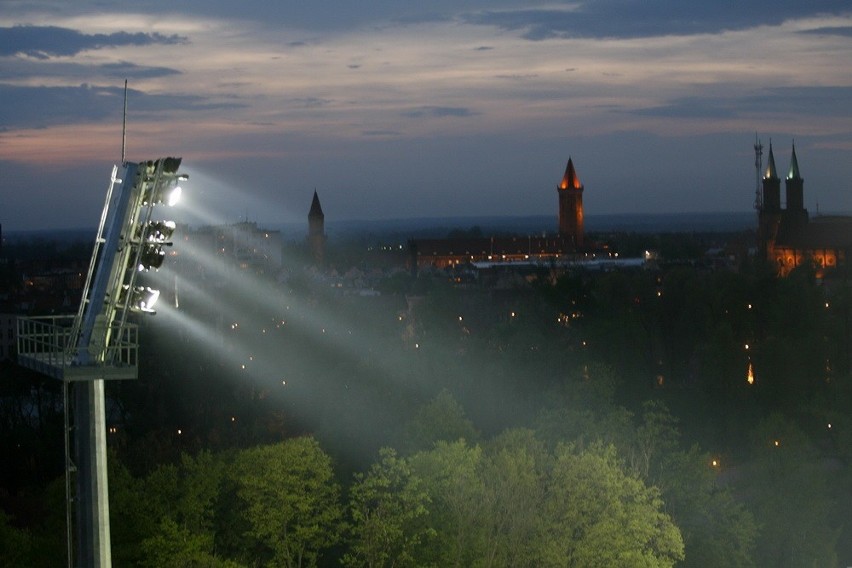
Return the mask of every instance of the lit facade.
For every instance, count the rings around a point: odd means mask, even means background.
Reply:
[[[792,151],[789,168],[785,180],[785,208],[781,202],[781,181],[777,173],[773,151],[770,143],[767,167],[762,176],[762,195],[758,210],[758,238],[760,253],[764,258],[776,266],[779,274],[785,276],[796,267],[812,262],[819,278],[838,270],[847,271],[847,259],[852,249],[852,217],[842,216],[819,216],[811,219],[804,205],[804,181],[800,174],[795,146]]]
[[[559,199],[559,234],[562,238],[574,242],[574,248],[579,249],[583,247],[584,235],[583,186],[577,175],[571,158],[569,158],[565,173],[561,182],[557,188]]]

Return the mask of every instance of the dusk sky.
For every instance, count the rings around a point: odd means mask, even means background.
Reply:
[[[246,218],[267,224],[305,220],[315,188],[319,194],[327,221],[469,216],[556,215],[556,189],[570,156],[585,187],[586,214],[749,211],[755,195],[754,138],[773,143],[778,173],[786,173],[794,140],[805,187],[805,206],[813,213],[852,212],[852,6],[847,0],[755,1],[638,0],[363,2],[241,0],[29,1],[2,0],[0,12],[0,218],[4,231],[96,227],[113,163],[120,162],[124,80],[128,79],[127,157],[131,162],[180,155],[191,178],[183,214],[189,223],[232,222]]]

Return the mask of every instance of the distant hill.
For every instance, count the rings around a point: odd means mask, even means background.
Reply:
[[[498,216],[471,216],[467,217],[366,220],[342,220],[326,219],[326,233],[333,238],[344,238],[357,235],[389,235],[405,238],[439,238],[454,230],[467,230],[479,226],[483,235],[500,234],[530,234],[555,233],[557,226],[557,217],[541,215],[520,217]],[[586,233],[615,232],[657,233],[662,232],[736,232],[751,229],[757,224],[754,212],[736,212],[730,213],[625,214],[611,215],[589,215],[585,217]],[[85,229],[44,230],[4,232],[3,239],[7,244],[38,239],[70,243],[94,240],[95,228]],[[302,223],[274,224],[258,223],[264,228],[280,230],[285,241],[303,239],[307,229],[306,221]]]
[[[380,234],[384,233],[397,234],[404,233],[411,237],[442,237],[452,230],[467,230],[478,226],[484,235],[503,233],[538,234],[556,232],[557,220],[555,216],[499,217],[472,217],[396,219],[373,221],[340,221],[326,220],[326,232],[333,237],[356,233]],[[635,232],[646,233],[669,232],[736,232],[751,229],[757,224],[754,212],[738,212],[734,213],[693,213],[641,215],[635,214],[603,215],[590,215],[585,217],[585,230],[590,233],[601,232]],[[305,227],[281,229],[286,233],[293,231],[303,235]]]
[[[2,236],[5,244],[14,244],[18,242],[44,241],[71,244],[89,241],[94,242],[96,235],[96,228],[88,228],[86,229],[69,229],[47,230],[11,231],[4,231]]]

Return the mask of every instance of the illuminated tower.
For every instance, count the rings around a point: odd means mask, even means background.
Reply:
[[[315,189],[308,217],[308,232],[307,239],[311,255],[315,265],[320,266],[324,263],[326,237],[324,231],[324,216],[316,190]]]
[[[778,179],[771,140],[770,143],[768,159],[768,164],[763,177],[763,198],[762,203],[764,212],[777,213],[781,211],[780,192],[780,179]]]
[[[557,188],[559,199],[559,233],[561,237],[573,240],[574,246],[578,249],[583,246],[584,231],[583,192],[584,188],[576,174],[573,163],[569,156],[565,173],[561,182]]]
[[[781,218],[780,181],[777,174],[772,145],[770,140],[767,168],[763,174],[762,185],[762,202],[759,211],[759,219],[758,236],[761,255],[765,258],[771,257]]]
[[[803,198],[803,180],[800,175],[795,148],[793,144],[792,151],[791,160],[787,176],[785,181],[786,191],[786,210],[791,211],[799,211],[804,209]]]
[[[786,205],[784,214],[785,222],[796,228],[808,223],[808,213],[804,206],[803,193],[803,187],[804,179],[800,176],[797,158],[795,150],[795,145],[793,145],[789,169],[785,180],[786,194]]]

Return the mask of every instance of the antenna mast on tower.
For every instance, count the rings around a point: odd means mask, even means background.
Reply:
[[[756,181],[756,190],[755,195],[754,208],[759,212],[762,208],[761,178],[762,164],[762,153],[763,147],[756,134],[754,147],[755,155]]]
[[[124,165],[126,161],[126,131],[127,109],[127,92],[128,84],[127,79],[125,79],[124,88],[124,101],[123,110],[122,133],[121,162],[122,165]]]

